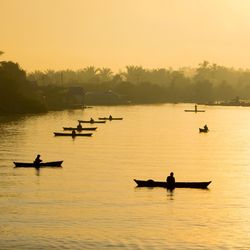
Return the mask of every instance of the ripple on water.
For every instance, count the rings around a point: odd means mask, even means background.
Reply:
[[[250,119],[245,119],[243,124],[241,117],[249,118],[250,110],[218,107],[207,107],[205,114],[188,114],[183,111],[187,105],[161,105],[102,107],[81,111],[73,111],[51,112],[45,115],[29,116],[12,121],[1,118],[0,129],[7,132],[0,133],[0,234],[0,249],[139,249],[250,249],[249,231],[250,225],[249,215],[250,203],[249,193],[250,183],[250,142],[248,134],[250,123]],[[101,125],[91,138],[58,138],[53,136],[53,131],[61,131],[63,126],[73,126],[78,119],[104,116],[104,113],[125,117],[123,121],[109,123]],[[177,189],[172,193],[160,188],[135,188],[134,178],[145,179],[165,180],[170,171],[174,171],[177,181],[212,181],[208,190]],[[56,160],[64,160],[62,169],[40,169],[39,174],[33,169],[13,169],[13,161],[31,161],[39,151],[45,161]],[[207,122],[212,131],[205,135],[198,134],[198,128]]]

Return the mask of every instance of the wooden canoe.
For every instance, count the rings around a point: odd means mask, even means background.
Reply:
[[[78,122],[83,123],[92,123],[90,124],[99,123],[106,123],[106,121],[98,121],[84,120],[78,120]]]
[[[35,167],[61,167],[61,165],[63,161],[55,161],[53,162],[42,162],[38,164],[39,165],[32,163],[34,162],[30,163],[18,162],[14,162],[16,168],[17,167],[26,167],[24,168],[32,167],[30,168]]]
[[[207,187],[211,182],[212,181],[207,181],[209,182],[175,182],[175,188],[195,188],[206,189]],[[138,187],[158,187],[169,188],[167,184],[167,182],[156,181],[152,180],[140,180],[134,179],[134,180],[137,184]]]
[[[84,136],[92,136],[93,133],[77,133],[73,135],[72,133],[68,133],[54,132],[54,135],[57,136],[69,136],[73,137]]]
[[[201,133],[204,132],[202,133],[206,133],[210,130],[203,128],[199,128],[199,132]]]
[[[97,118],[100,120],[111,120],[109,121],[116,120],[123,120],[123,118],[115,118],[111,117],[113,118],[106,117]]]
[[[73,128],[75,127],[63,127],[63,130],[71,131],[74,130],[78,131],[78,132],[86,130],[85,131],[87,130],[90,131],[93,131],[97,129],[97,127],[86,127],[79,129],[77,127]]]
[[[194,113],[199,112],[205,112],[205,110],[183,110],[186,112],[196,112]]]

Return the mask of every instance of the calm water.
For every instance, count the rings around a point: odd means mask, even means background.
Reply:
[[[193,104],[155,105],[108,107],[96,107],[92,109],[55,112],[34,116],[0,117],[0,249],[218,249],[250,249],[250,108],[230,107],[199,107],[207,109],[205,113],[184,113],[184,109],[193,108]],[[136,188],[132,178],[164,180],[170,171],[174,171],[177,181],[212,181],[208,190],[176,189],[172,194],[161,188]],[[115,117],[124,117],[124,121],[114,121],[103,124],[97,124],[98,128],[93,137],[79,138],[53,137],[53,131],[62,131],[62,126],[75,126],[78,119],[106,116],[111,114]],[[63,169],[41,169],[39,173],[32,169],[13,169],[13,161],[32,161],[38,152],[44,161],[64,160]],[[209,134],[199,134],[197,129],[206,123],[210,129]]]

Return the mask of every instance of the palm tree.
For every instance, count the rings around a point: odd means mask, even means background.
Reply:
[[[99,68],[99,72],[98,76],[100,77],[101,82],[106,82],[111,80],[113,75],[113,73],[110,68],[101,68],[100,70]]]
[[[90,66],[83,68],[84,69],[78,71],[78,74],[80,78],[83,82],[97,82],[98,80],[98,75],[99,69],[94,67],[95,66]]]
[[[145,81],[146,70],[144,69],[140,66],[136,66],[130,65],[131,66],[126,66],[126,72],[123,73],[123,74],[126,78],[127,81],[133,83],[138,83],[144,81]]]

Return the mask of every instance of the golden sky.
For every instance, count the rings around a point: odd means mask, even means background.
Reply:
[[[11,60],[19,63],[26,71],[53,69],[57,70],[64,69],[78,69],[92,65],[99,67],[109,67],[116,71],[123,69],[127,65],[140,65],[147,68],[165,68],[172,67],[177,68],[187,66],[195,67],[204,60],[229,67],[242,68],[250,68],[250,0],[0,0],[0,28],[1,32],[0,49],[5,52],[0,59],[5,60]]]

